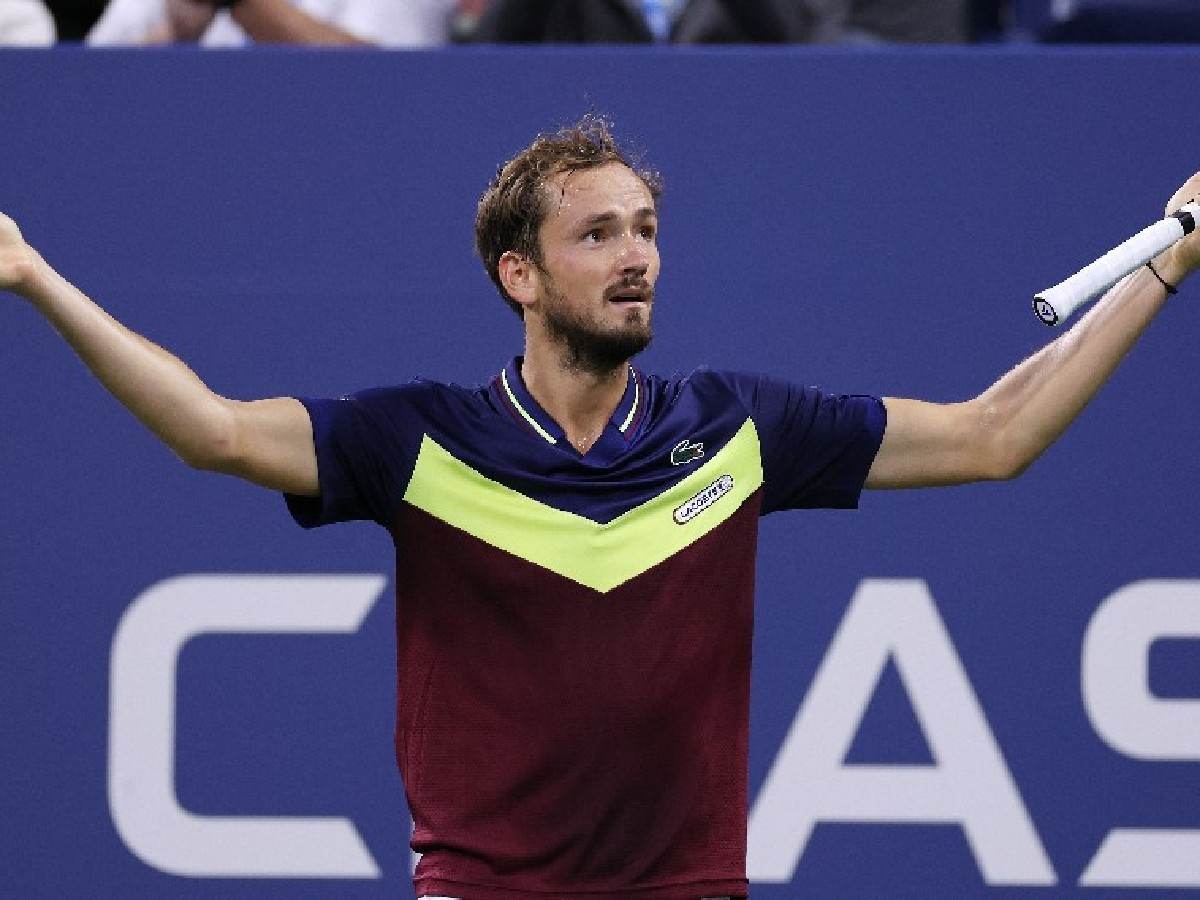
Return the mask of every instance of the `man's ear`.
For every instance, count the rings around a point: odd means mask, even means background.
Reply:
[[[524,308],[531,305],[537,297],[538,283],[538,269],[526,256],[510,250],[505,252],[498,261],[498,272],[501,283],[510,297]]]

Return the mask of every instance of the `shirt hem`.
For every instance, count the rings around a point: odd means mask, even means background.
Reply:
[[[413,879],[417,896],[430,895],[443,895],[468,900],[521,900],[566,897],[576,900],[611,900],[615,898],[637,898],[647,900],[696,900],[709,896],[730,897],[738,900],[748,897],[748,879],[742,878],[708,879],[695,881],[598,891],[585,889],[546,888],[542,889],[503,887],[432,877]]]

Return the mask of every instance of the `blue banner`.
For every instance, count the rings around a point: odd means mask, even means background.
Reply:
[[[497,165],[541,131],[599,110],[665,175],[655,340],[642,365],[665,374],[702,365],[764,371],[834,391],[966,400],[1056,335],[1033,316],[1029,299],[1154,219],[1199,162],[1186,137],[1200,50],[883,50],[452,49],[441,52],[0,52],[0,203],[49,261],[130,327],[171,349],[225,396],[332,395],[421,375],[468,384],[486,380],[521,347],[522,331],[471,252],[474,205]],[[763,522],[754,652],[748,870],[755,898],[1176,896],[1200,888],[1200,560],[1197,549],[1196,285],[1186,284],[1068,433],[1016,482],[865,495],[860,510],[774,514]],[[6,294],[0,302],[5,531],[0,546],[0,763],[5,895],[27,898],[409,898],[409,819],[391,748],[395,683],[391,544],[383,530],[361,523],[301,533],[271,493],[186,468],[104,392],[33,309]]]

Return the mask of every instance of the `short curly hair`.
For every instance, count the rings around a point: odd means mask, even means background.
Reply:
[[[572,125],[563,127],[553,134],[539,134],[530,145],[502,165],[479,201],[475,223],[475,248],[491,279],[510,308],[523,318],[523,308],[506,292],[499,275],[499,261],[505,252],[515,251],[540,267],[542,262],[539,232],[548,211],[547,196],[543,188],[547,181],[558,174],[597,167],[615,162],[625,165],[639,177],[648,189],[656,205],[663,189],[662,180],[658,172],[645,168],[618,145],[612,134],[612,125],[605,118],[589,114]]]

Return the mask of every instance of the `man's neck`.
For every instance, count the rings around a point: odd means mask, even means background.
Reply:
[[[581,453],[585,453],[599,438],[624,395],[628,380],[628,365],[623,363],[611,372],[598,374],[569,367],[554,351],[540,352],[528,343],[520,374],[526,388],[541,407],[564,430],[570,443]]]

